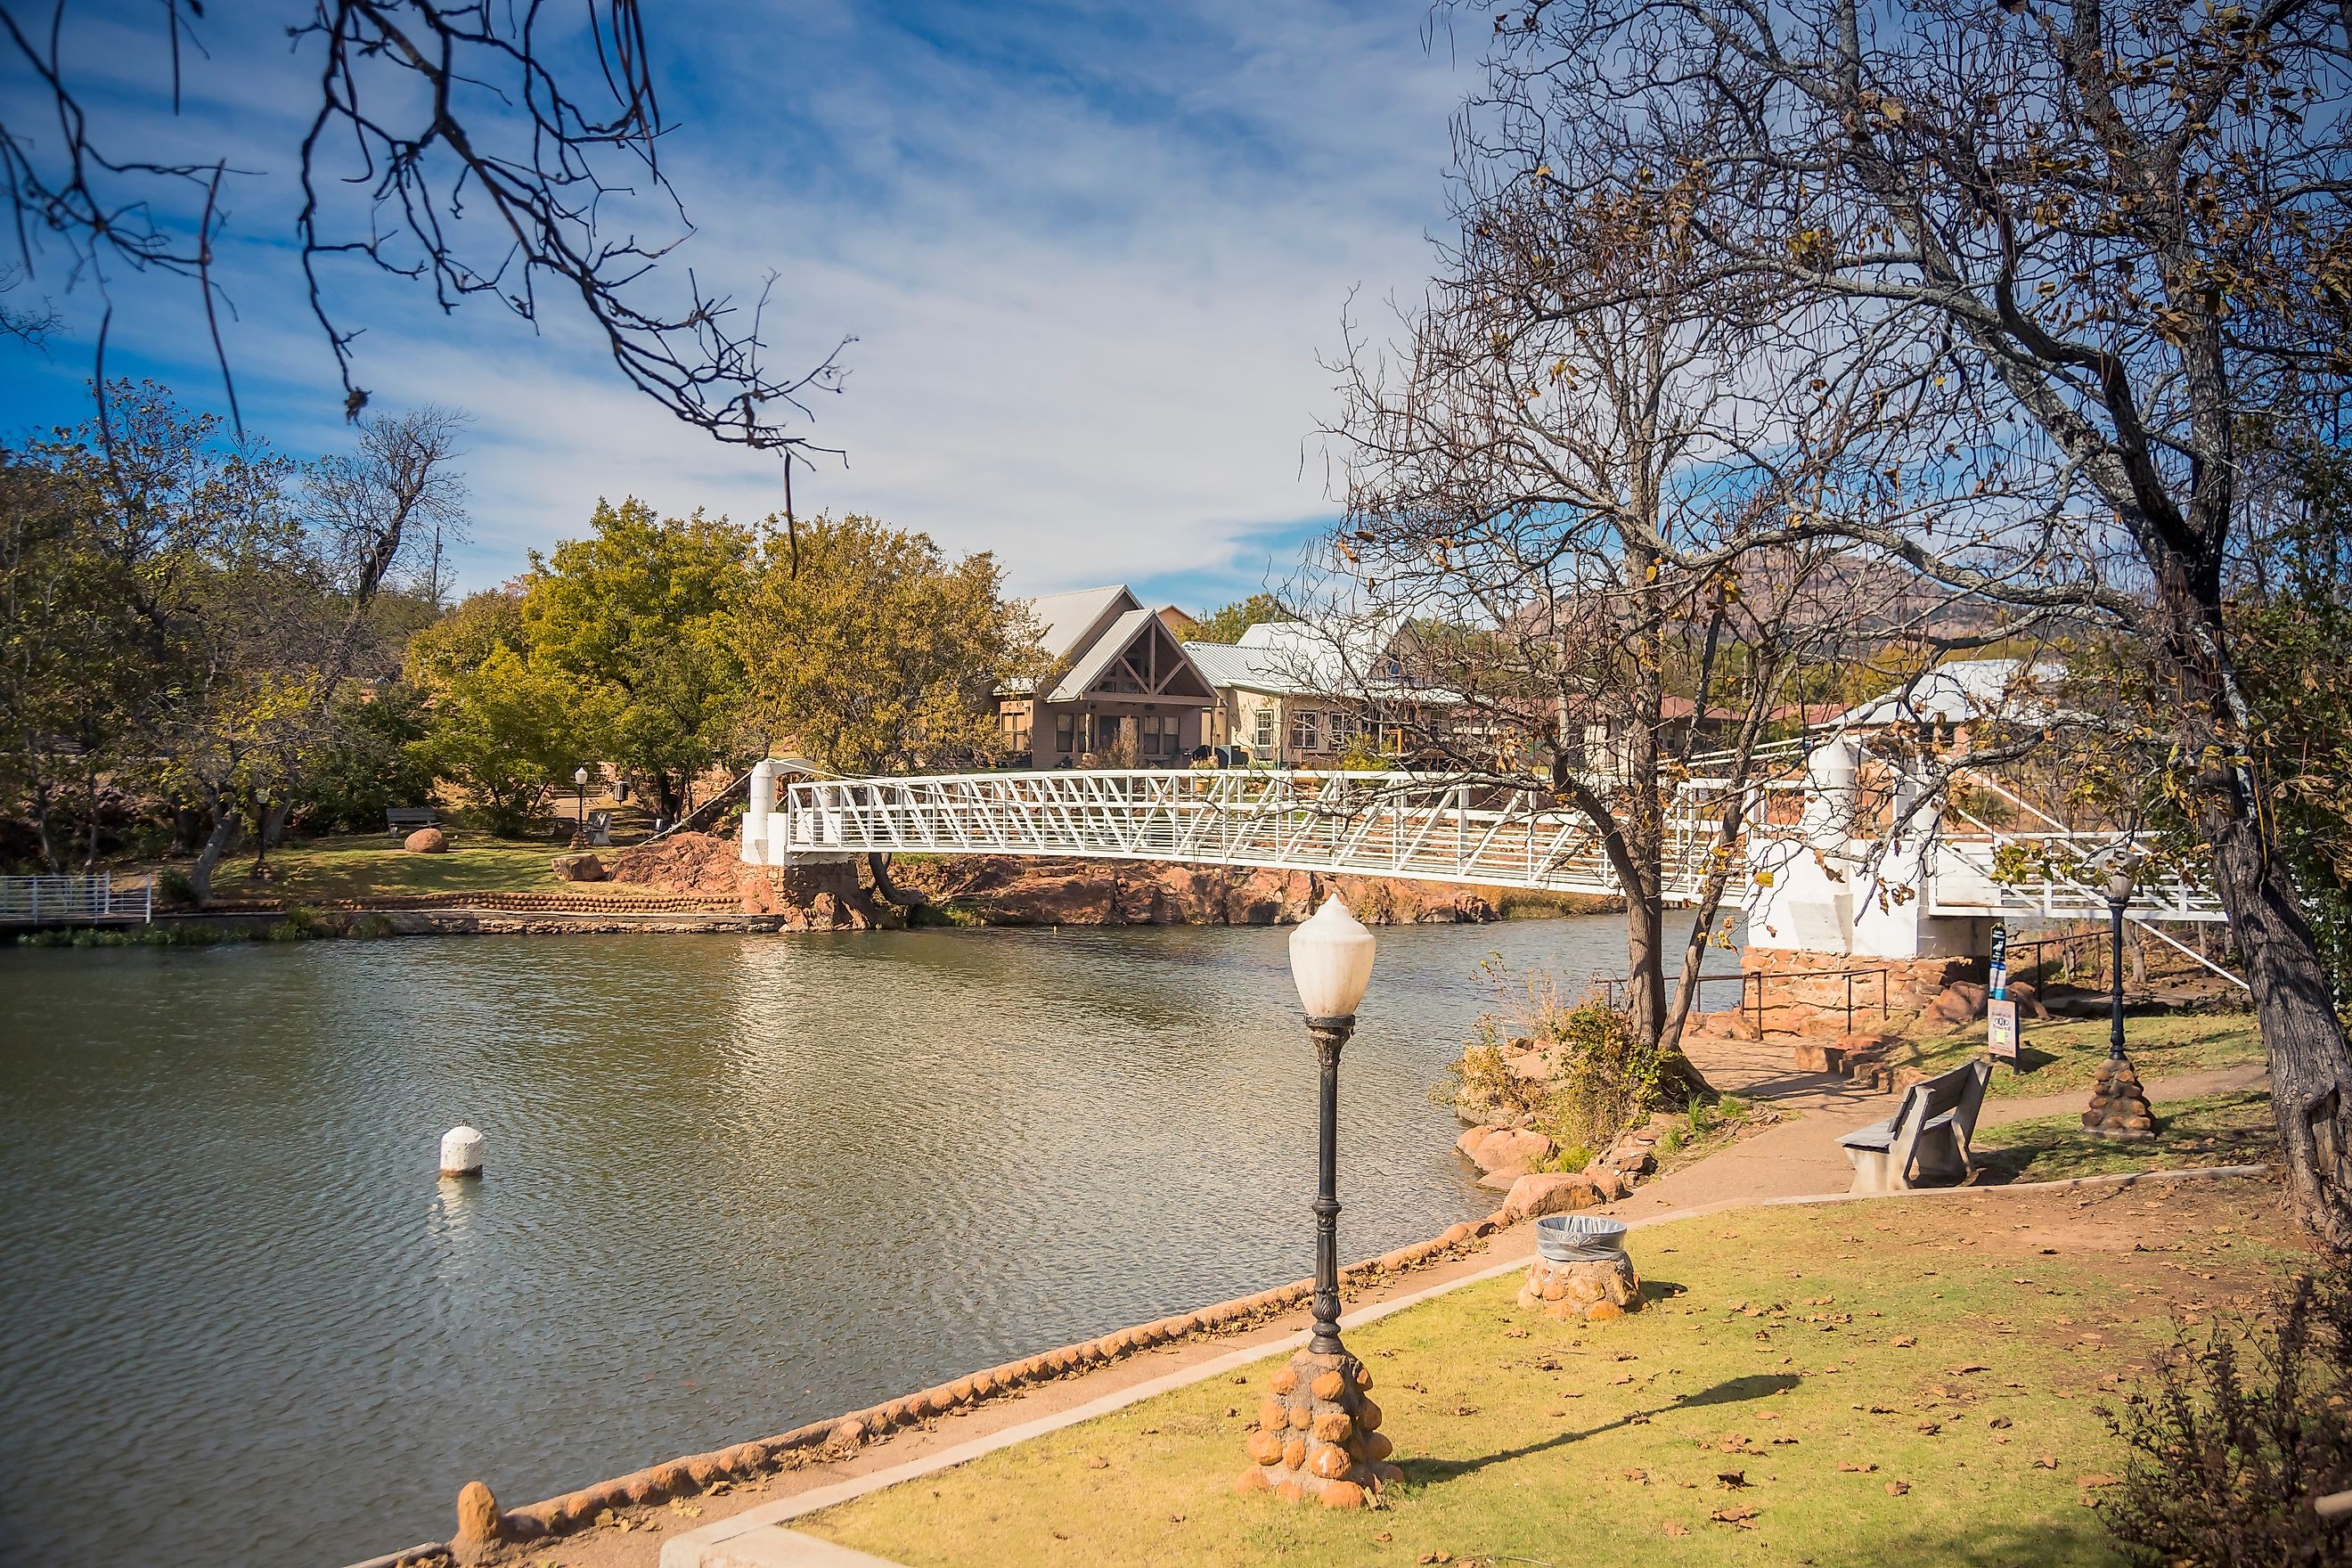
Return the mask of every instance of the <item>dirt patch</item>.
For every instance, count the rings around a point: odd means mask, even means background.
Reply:
[[[687,831],[659,841],[619,849],[604,858],[611,880],[644,886],[662,892],[704,896],[734,896],[738,890],[739,851],[735,840]]]

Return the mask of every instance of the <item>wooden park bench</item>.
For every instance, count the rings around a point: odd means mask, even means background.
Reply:
[[[1844,1136],[1841,1142],[1856,1173],[1851,1191],[1857,1195],[1906,1191],[1931,1182],[1962,1184],[1973,1174],[1972,1135],[1990,1075],[1990,1061],[1979,1058],[1961,1067],[1908,1086],[1894,1117]]]
[[[418,829],[439,826],[436,811],[430,807],[407,807],[387,809],[387,832],[394,840],[402,840]]]

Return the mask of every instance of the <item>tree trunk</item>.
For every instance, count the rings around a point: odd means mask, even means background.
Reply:
[[[209,901],[212,880],[220,859],[233,841],[239,828],[240,821],[236,809],[215,795],[212,799],[214,824],[189,873],[195,904],[200,908]]]
[[[901,909],[910,910],[924,907],[927,901],[921,894],[896,888],[889,877],[890,856],[887,852],[869,851],[866,856],[867,863],[877,893],[887,902]]]
[[[2243,815],[2216,815],[2222,819],[2208,826],[2216,886],[2244,962],[2271,1077],[2271,1095],[2285,1161],[2288,1194],[2306,1226],[2336,1250],[2352,1249],[2352,1051],[2332,1004],[2330,981],[2291,879]]]

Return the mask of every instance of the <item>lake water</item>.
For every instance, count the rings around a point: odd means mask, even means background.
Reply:
[[[984,1365],[1302,1276],[1311,1268],[1314,1062],[1286,977],[1284,930],[1182,928],[760,937],[498,938],[239,945],[209,950],[0,950],[0,1560],[9,1563],[337,1564],[447,1533],[458,1486],[480,1477],[509,1505],[898,1394]],[[1622,969],[1622,923],[1603,919],[1388,930],[1342,1080],[1342,1256],[1353,1259],[1423,1237],[1492,1206],[1453,1153],[1454,1119],[1428,1096],[1493,990],[1481,963],[1553,967],[1571,981]],[[439,1132],[465,1121],[488,1136],[488,1179],[443,1184],[433,1172]]]

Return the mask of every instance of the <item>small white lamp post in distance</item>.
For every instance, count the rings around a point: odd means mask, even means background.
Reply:
[[[1376,941],[1336,896],[1294,931],[1288,944],[1292,976],[1317,1049],[1319,1078],[1316,1260],[1310,1342],[1269,1381],[1270,1397],[1248,1442],[1252,1465],[1237,1480],[1242,1491],[1271,1489],[1291,1501],[1312,1497],[1331,1507],[1363,1507],[1380,1486],[1397,1478],[1390,1440],[1378,1432],[1381,1412],[1367,1395],[1372,1378],[1341,1343],[1336,1221],[1341,1206],[1336,1196],[1337,1089],[1339,1062],[1372,969]]]
[[[2105,890],[2111,919],[2110,1052],[2097,1073],[2089,1107],[2083,1114],[2083,1126],[2088,1136],[2142,1142],[2156,1137],[2152,1110],[2126,1051],[2123,984],[2124,928],[2126,910],[2134,895],[2139,863],[2134,857],[2120,859]]]

